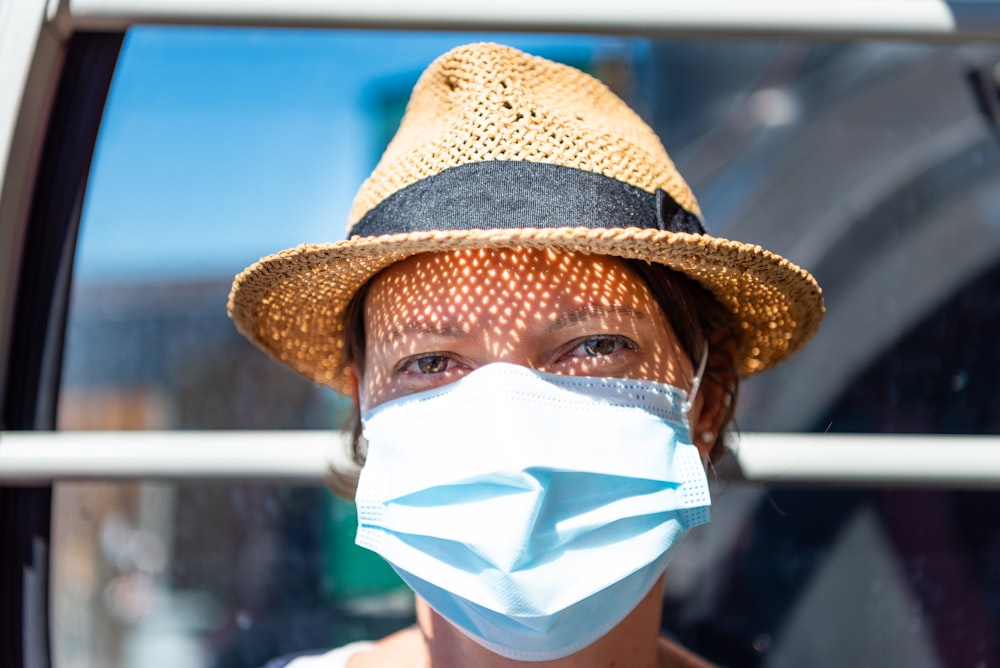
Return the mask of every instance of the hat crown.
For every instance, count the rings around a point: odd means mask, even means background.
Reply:
[[[348,240],[299,246],[261,259],[235,278],[227,309],[240,331],[279,360],[316,381],[346,392],[352,387],[345,356],[348,307],[364,284],[384,268],[415,254],[475,248],[532,247],[567,253],[594,253],[661,264],[698,282],[732,313],[739,331],[739,371],[745,375],[760,372],[793,354],[817,331],[823,314],[822,293],[811,274],[756,245],[712,237],[701,226],[697,203],[650,127],[603,84],[578,70],[496,44],[475,44],[455,49],[436,60],[418,81],[397,134],[373,172],[360,189],[350,215]]]
[[[397,133],[374,170],[358,192],[350,214],[348,232],[369,211],[398,190],[450,168],[469,163],[497,160],[514,160],[555,164],[611,177],[652,193],[663,188],[683,209],[699,215],[697,202],[652,129],[602,82],[578,70],[498,44],[483,43],[458,47],[435,60],[418,80]]]

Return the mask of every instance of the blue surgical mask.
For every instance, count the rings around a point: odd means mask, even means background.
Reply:
[[[416,593],[436,611],[488,650],[515,660],[540,661],[561,658],[583,649],[621,622],[658,581],[677,542],[688,529],[708,521],[709,492],[704,467],[691,438],[686,414],[689,407],[684,390],[656,382],[548,374],[509,364],[490,364],[449,385],[387,402],[362,416],[368,452],[357,490],[359,524],[357,543],[382,555]]]

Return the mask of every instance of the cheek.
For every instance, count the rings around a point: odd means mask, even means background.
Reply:
[[[366,337],[364,368],[364,375],[359,381],[359,398],[362,412],[370,409],[387,400],[385,396],[391,370],[386,367],[391,353],[384,344],[390,324],[388,315],[390,306],[384,293],[373,289],[365,305],[364,318]]]
[[[668,324],[664,323],[658,330],[651,358],[648,378],[683,389],[688,390],[694,375],[694,367]]]
[[[373,407],[371,400],[373,396],[374,389],[363,380],[360,385],[359,396],[357,402],[361,412],[363,413],[369,410]]]
[[[381,357],[369,338],[365,353],[365,372],[358,382],[358,403],[362,412],[369,410],[385,400],[382,396],[386,382],[386,374],[382,367]]]
[[[392,391],[392,387],[385,377],[385,372],[375,367],[369,367],[372,371],[366,372],[365,377],[361,380],[359,388],[359,405],[363,413],[395,397]]]

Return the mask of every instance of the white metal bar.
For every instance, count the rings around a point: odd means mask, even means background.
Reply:
[[[17,484],[90,479],[115,480],[150,479],[221,479],[320,483],[332,464],[342,470],[351,467],[345,433],[316,431],[178,431],[174,432],[0,432],[0,483]],[[742,475],[748,480],[770,484],[913,485],[1000,488],[1000,437],[812,434],[755,434],[743,434],[733,449]]]
[[[835,434],[758,434],[743,434],[733,449],[743,475],[749,480],[772,484],[830,483],[868,485],[876,484],[937,485],[1000,488],[1000,436],[950,436]]]
[[[134,432],[0,432],[0,483],[29,484],[69,480],[119,480],[146,479],[169,480],[202,479],[228,479],[320,483],[331,465],[350,466],[344,433],[324,431],[182,431],[166,432],[138,431]]]
[[[503,3],[463,2],[456,0],[368,0],[362,3],[351,0],[64,0],[65,14],[75,28],[123,29],[134,23],[173,23],[350,26],[577,31],[694,34],[826,35],[848,38],[862,36],[943,36],[1000,34],[1000,9],[995,2],[952,0],[719,0],[619,0],[615,2],[580,2],[576,0],[509,0]]]

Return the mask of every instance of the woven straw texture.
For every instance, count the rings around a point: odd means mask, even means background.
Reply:
[[[605,175],[652,192],[661,187],[688,211],[701,215],[695,198],[673,164],[655,133],[619,98],[602,83],[579,70],[497,45],[471,45],[450,51],[432,64],[416,84],[400,128],[373,172],[358,193],[349,218],[352,225],[380,201],[405,186],[449,168],[472,162],[496,160],[517,160],[557,164]]]
[[[757,246],[708,236],[646,229],[528,228],[511,230],[474,230],[414,232],[295,247],[261,259],[235,278],[228,308],[238,330],[279,360],[316,381],[342,391],[348,389],[341,359],[344,309],[356,290],[380,270],[413,254],[467,248],[519,246],[601,254],[660,262],[697,280],[735,313],[744,333],[741,374],[751,375],[779,363],[798,349],[817,331],[823,312],[822,293],[811,275],[788,261]],[[700,213],[695,198],[651,129],[603,84],[575,69],[495,44],[475,44],[455,49],[433,62],[416,85],[400,128],[370,178],[361,186],[349,217],[348,229],[381,201],[399,189],[452,167],[478,161],[515,160],[551,163],[602,174],[652,192],[661,187],[689,212]]]

